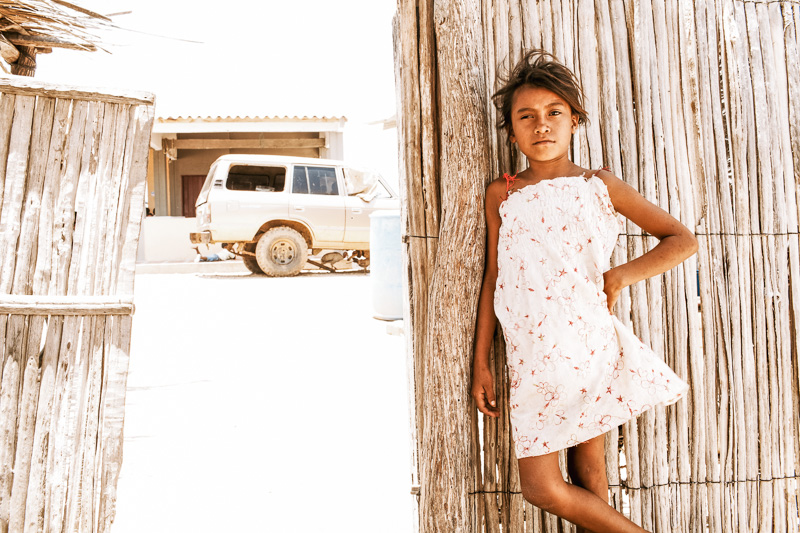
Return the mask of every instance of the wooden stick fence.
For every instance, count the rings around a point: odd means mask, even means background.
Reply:
[[[101,94],[90,90],[46,84],[22,79],[0,79],[0,344],[3,348],[0,360],[0,526],[2,532],[108,531],[114,516],[117,480],[122,458],[122,432],[130,339],[135,259],[143,210],[148,149],[153,117],[152,94]]]
[[[689,397],[668,408],[659,407],[607,434],[607,462],[612,504],[651,532],[798,531],[799,393],[800,256],[798,232],[800,150],[800,2],[793,0],[602,0],[399,0],[396,34],[402,187],[405,197],[405,245],[408,276],[410,366],[413,372],[414,481],[419,487],[420,528],[424,531],[525,532],[573,531],[573,526],[527,504],[521,497],[508,419],[478,419],[469,391],[473,330],[483,257],[483,187],[503,172],[524,168],[524,158],[510,150],[505,135],[494,128],[496,113],[489,99],[498,81],[529,47],[548,49],[575,71],[583,84],[591,123],[577,134],[572,149],[576,163],[593,169],[609,164],[615,173],[697,232],[701,245],[698,255],[662,276],[630,287],[617,304],[618,315],[691,385]],[[616,265],[647,251],[657,242],[629,222],[611,261]],[[508,405],[504,349],[498,334],[493,361],[500,403]]]

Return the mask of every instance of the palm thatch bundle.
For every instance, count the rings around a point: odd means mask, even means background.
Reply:
[[[10,65],[10,73],[32,76],[35,70],[35,54],[40,53],[48,53],[54,48],[64,48],[91,51],[98,50],[99,39],[92,31],[111,24],[109,18],[62,0],[0,0],[0,55],[4,63],[0,63],[5,71],[9,71],[5,64]]]

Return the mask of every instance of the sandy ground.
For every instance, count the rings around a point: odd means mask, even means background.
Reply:
[[[139,274],[136,279],[134,320],[125,426],[124,460],[118,487],[117,514],[111,533],[210,532],[230,531],[279,532],[412,532],[406,375],[404,337],[387,334],[387,323],[372,319],[371,279],[363,274],[305,274],[295,278],[276,279],[231,273],[212,274]]]

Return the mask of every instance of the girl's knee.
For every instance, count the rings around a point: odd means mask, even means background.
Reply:
[[[566,502],[566,483],[523,483],[521,488],[523,497],[526,501],[537,507],[546,511],[555,513]]]
[[[604,447],[597,448],[583,447],[585,448],[575,447],[570,450],[567,463],[569,474],[574,484],[585,487],[594,485],[605,482],[607,479]],[[592,444],[602,441],[593,441]]]
[[[587,462],[586,463],[571,465],[569,469],[570,476],[574,483],[582,486],[595,484],[607,481],[606,467],[605,463]]]
[[[608,504],[608,483],[607,476],[604,464],[600,466],[593,464],[586,465],[574,465],[569,470],[570,477],[573,484],[577,486],[585,489],[595,494]]]

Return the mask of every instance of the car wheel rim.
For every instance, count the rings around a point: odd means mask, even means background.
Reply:
[[[291,263],[294,259],[297,252],[294,245],[291,241],[285,240],[281,240],[274,243],[273,244],[270,250],[270,257],[275,264],[284,265]]]

